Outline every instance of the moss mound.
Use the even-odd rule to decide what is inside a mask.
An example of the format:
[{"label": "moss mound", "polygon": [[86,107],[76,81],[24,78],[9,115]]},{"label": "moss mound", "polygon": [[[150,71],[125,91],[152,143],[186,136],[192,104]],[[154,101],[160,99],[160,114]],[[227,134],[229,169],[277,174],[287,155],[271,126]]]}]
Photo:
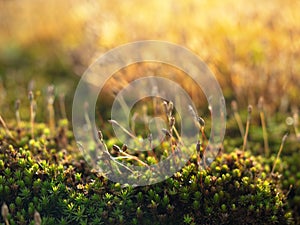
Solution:
[{"label": "moss mound", "polygon": [[195,155],[182,170],[163,182],[149,186],[139,187],[126,186],[111,182],[102,175],[92,170],[73,146],[72,133],[64,126],[60,126],[57,137],[50,137],[48,127],[44,124],[37,124],[35,140],[30,139],[30,135],[25,132],[21,133],[18,141],[14,141],[4,135],[5,131],[1,129],[0,144],[0,205],[6,204],[9,211],[0,221],[6,221],[10,224],[34,224],[35,212],[39,213],[43,224],[234,224],[293,224],[292,215],[287,206],[287,201],[284,193],[281,189],[278,176],[271,177],[263,165],[262,159],[250,155],[250,153],[237,150],[219,155],[207,170],[199,170]]}]

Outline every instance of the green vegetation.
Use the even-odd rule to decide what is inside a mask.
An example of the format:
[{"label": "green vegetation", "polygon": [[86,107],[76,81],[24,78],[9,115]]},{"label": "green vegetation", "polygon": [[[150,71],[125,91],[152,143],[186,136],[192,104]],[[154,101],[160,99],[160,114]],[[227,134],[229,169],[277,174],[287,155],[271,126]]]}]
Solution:
[{"label": "green vegetation", "polygon": [[[258,110],[248,108],[248,116],[236,111],[228,119],[228,136],[215,161],[206,169],[199,168],[199,157],[204,160],[205,156],[203,149],[204,138],[190,146],[195,152],[186,166],[165,181],[150,186],[140,187],[134,187],[111,182],[103,174],[99,173],[90,167],[76,147],[67,119],[54,120],[53,114],[48,113],[49,117],[47,124],[34,122],[34,96],[29,92],[30,116],[29,122],[17,120],[7,124],[1,117],[0,140],[0,193],[2,209],[2,216],[1,221],[7,224],[40,224],[39,220],[44,224],[194,224],[230,224],[234,223],[261,224],[292,224],[299,221],[298,213],[300,192],[298,155],[294,147],[298,148],[295,134],[291,132],[289,137],[283,135],[291,127],[278,125],[275,118],[269,120],[270,126],[274,126],[274,132],[269,133],[270,157],[264,157],[263,134],[261,126],[256,124],[260,118]],[[249,141],[236,135],[239,131],[235,117],[248,118]],[[113,151],[119,148],[113,138],[106,141],[109,150]],[[201,118],[199,122],[203,127],[206,122]],[[52,91],[50,87],[48,99],[52,98]],[[144,157],[144,164],[149,163],[148,157]],[[50,104],[48,108],[50,113],[54,110]],[[152,157],[152,163],[156,163],[157,157]],[[106,137],[109,131],[103,131]],[[122,150],[126,151],[123,145]]]},{"label": "green vegetation", "polygon": [[[300,127],[299,123],[300,51],[300,2],[296,0],[251,1],[237,0],[220,1],[216,0],[153,1],[123,1],[119,0],[101,1],[67,1],[54,0],[46,4],[24,1],[0,1],[0,205],[1,209],[0,224],[10,225],[17,224],[235,224],[300,224]],[[148,63],[128,66],[108,80],[100,95],[103,99],[97,103],[96,118],[101,122],[99,137],[115,161],[125,164],[145,166],[154,164],[168,156],[174,150],[180,139],[175,129],[180,121],[175,115],[163,115],[170,127],[164,131],[168,138],[154,152],[148,151],[137,154],[118,141],[113,135],[111,124],[107,122],[112,100],[116,93],[137,77],[158,74],[171,79],[187,90],[203,119],[199,120],[199,140],[181,150],[192,151],[193,155],[183,168],[165,181],[149,186],[137,187],[111,182],[106,175],[95,170],[83,155],[74,138],[70,121],[73,94],[80,77],[94,59],[111,49],[125,43],[146,39],[169,41],[190,49],[202,59],[214,73],[223,91],[227,109],[227,127],[224,141],[215,160],[207,168],[203,169],[209,157],[205,149],[211,124],[206,98],[198,86],[181,71],[171,67]],[[149,132],[142,119],[130,123],[136,134],[146,138]],[[135,106],[140,116],[153,113],[151,106],[145,107]],[[90,147],[89,151],[97,149],[97,144]]]}]

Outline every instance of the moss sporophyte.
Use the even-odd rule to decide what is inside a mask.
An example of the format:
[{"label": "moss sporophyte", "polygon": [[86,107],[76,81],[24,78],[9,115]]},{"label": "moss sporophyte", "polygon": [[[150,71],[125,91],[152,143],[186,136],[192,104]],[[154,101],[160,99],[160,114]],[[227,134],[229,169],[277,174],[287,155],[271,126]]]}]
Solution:
[{"label": "moss sporophyte", "polygon": [[[292,224],[297,221],[299,201],[299,181],[298,164],[292,161],[285,153],[290,152],[296,160],[296,153],[291,150],[290,139],[286,136],[280,141],[268,132],[269,150],[270,157],[255,154],[262,152],[256,144],[263,140],[263,135],[257,141],[253,135],[253,129],[260,129],[255,121],[256,117],[254,109],[249,107],[248,112],[246,130],[242,142],[240,137],[227,139],[213,162],[208,166],[201,168],[207,160],[205,149],[209,147],[206,133],[209,129],[209,123],[192,111],[199,130],[199,137],[196,143],[191,143],[190,149],[194,152],[187,164],[172,176],[162,182],[146,186],[134,187],[113,182],[107,179],[106,174],[93,169],[78,150],[65,118],[54,122],[55,117],[49,116],[48,125],[34,121],[36,111],[33,95],[29,93],[30,117],[28,122],[19,119],[7,123],[1,116],[0,141],[0,188],[1,222],[7,224],[153,224]],[[171,102],[166,102],[161,105],[165,108],[164,114],[168,123],[165,132],[170,137],[165,137],[161,145],[156,147],[150,135],[148,139],[147,151],[138,154],[126,144],[121,144],[110,136],[109,128],[98,132],[97,143],[93,148],[103,146],[105,154],[102,158],[108,157],[123,165],[121,172],[131,165],[148,167],[178,151],[184,151],[180,144],[180,133],[177,129],[177,119]],[[235,124],[237,110],[228,120],[228,132],[239,132],[239,126]],[[49,89],[48,98],[49,109],[52,108],[53,92]],[[253,123],[250,128],[250,113]],[[20,110],[21,104],[15,109]]]}]

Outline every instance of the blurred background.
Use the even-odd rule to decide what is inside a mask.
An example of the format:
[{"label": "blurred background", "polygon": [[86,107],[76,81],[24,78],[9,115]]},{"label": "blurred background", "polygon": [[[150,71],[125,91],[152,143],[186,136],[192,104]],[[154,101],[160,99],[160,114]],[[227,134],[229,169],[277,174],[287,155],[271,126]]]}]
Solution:
[{"label": "blurred background", "polygon": [[[169,41],[183,46],[198,54],[215,74],[222,88],[228,104],[232,99],[236,99],[241,107],[251,104],[256,105],[259,97],[264,96],[268,112],[287,111],[299,104],[300,70],[300,2],[296,0],[251,1],[235,0],[220,1],[214,0],[158,1],[123,1],[119,0],[101,1],[90,0],[88,1],[70,0],[62,1],[54,0],[45,2],[40,0],[30,1],[0,0],[0,114],[6,117],[14,117],[14,101],[21,98],[21,104],[28,105],[27,92],[33,89],[39,105],[45,104],[43,98],[49,85],[54,83],[56,96],[65,95],[68,115],[69,118],[73,94],[81,75],[96,58],[110,49],[129,42],[150,39]],[[136,73],[134,67],[121,79],[111,79],[104,91],[113,92],[116,85],[125,84],[141,73]],[[187,87],[199,107],[204,101],[189,79],[179,79],[179,75],[173,79],[180,81],[183,87]],[[28,109],[22,113],[26,117]],[[44,111],[43,106],[37,110]]]}]

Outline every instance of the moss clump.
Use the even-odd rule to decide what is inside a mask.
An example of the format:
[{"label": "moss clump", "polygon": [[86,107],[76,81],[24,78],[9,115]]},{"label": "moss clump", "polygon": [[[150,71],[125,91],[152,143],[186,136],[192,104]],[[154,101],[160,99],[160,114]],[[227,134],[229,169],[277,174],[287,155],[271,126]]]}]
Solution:
[{"label": "moss clump", "polygon": [[[280,187],[286,195],[288,206],[292,212],[295,223],[300,225],[300,178],[300,160],[300,146],[298,128],[299,130],[298,117],[298,113],[294,113],[293,117],[289,114],[284,114],[278,113],[272,116],[273,117],[267,116],[268,124],[267,124],[269,151],[269,156],[266,156],[265,145],[262,141],[264,136],[259,113],[256,109],[253,116],[253,122],[250,128],[248,145],[252,154],[257,156],[264,166],[264,169],[269,177],[270,176],[277,154],[281,144],[282,138],[286,133],[290,133],[285,143],[279,159],[275,167],[276,179],[279,179],[278,183]],[[239,134],[237,123],[233,116],[227,120],[227,138],[225,141],[225,146],[230,149],[233,146],[242,146],[242,140]],[[241,113],[242,118],[246,119],[246,112]],[[282,122],[286,120],[286,124]]]},{"label": "moss clump", "polygon": [[[292,223],[291,214],[287,209],[285,195],[281,190],[277,179],[270,178],[266,173],[265,167],[261,163],[261,159],[237,150],[231,153],[220,155],[207,170],[198,170],[197,157],[193,156],[188,164],[181,170],[163,182],[151,186],[139,187],[124,186],[111,182],[101,175],[92,170],[73,147],[73,140],[70,133],[65,126],[59,128],[59,135],[51,137],[44,133],[46,126],[42,124],[36,124],[35,140],[30,139],[30,133],[23,132],[22,136],[17,141],[5,136],[5,130],[0,131],[0,204],[7,204],[9,211],[7,218],[10,224],[34,224],[35,211],[39,212],[43,224],[203,224],[285,224]],[[3,217],[0,222],[4,222]]]},{"label": "moss clump", "polygon": [[[72,132],[68,128],[67,118],[56,123],[54,116],[53,99],[50,95],[48,125],[34,122],[36,112],[34,98],[30,97],[30,122],[18,120],[14,129],[14,123],[8,125],[1,118],[0,137],[0,203],[3,207],[1,221],[7,224],[147,224],[290,224],[298,223],[299,192],[297,166],[288,154],[295,153],[294,146],[287,142],[289,151],[283,151],[282,162],[274,163],[279,136],[287,131],[283,129],[269,136],[270,150],[270,157],[254,156],[262,153],[259,135],[262,129],[256,123],[256,111],[248,110],[247,127],[243,141],[235,135],[237,131],[229,117],[229,134],[235,136],[224,141],[224,146],[220,147],[215,160],[205,169],[201,168],[211,159],[207,152],[209,148],[205,129],[205,122],[193,111],[200,133],[198,142],[188,147],[180,147],[180,136],[176,128],[175,117],[172,113],[173,103],[164,102],[169,130],[165,129],[166,137],[156,149],[149,147],[149,152],[138,153],[124,145],[114,138],[105,141],[103,136],[109,136],[109,130],[99,131],[99,140],[88,148],[95,150],[100,143],[113,160],[121,160],[125,167],[133,164],[145,166],[157,163],[170,155],[170,151],[179,152],[192,150],[193,155],[181,170],[162,182],[150,186],[136,187],[111,182],[105,175],[94,170],[77,149]],[[255,124],[250,126],[250,112]],[[176,161],[170,163],[170,168],[176,165]],[[141,174],[147,178],[152,174],[149,169],[150,174]],[[241,146],[242,151],[234,147]],[[149,137],[150,146],[153,139]],[[121,176],[124,170],[120,170]]]}]

